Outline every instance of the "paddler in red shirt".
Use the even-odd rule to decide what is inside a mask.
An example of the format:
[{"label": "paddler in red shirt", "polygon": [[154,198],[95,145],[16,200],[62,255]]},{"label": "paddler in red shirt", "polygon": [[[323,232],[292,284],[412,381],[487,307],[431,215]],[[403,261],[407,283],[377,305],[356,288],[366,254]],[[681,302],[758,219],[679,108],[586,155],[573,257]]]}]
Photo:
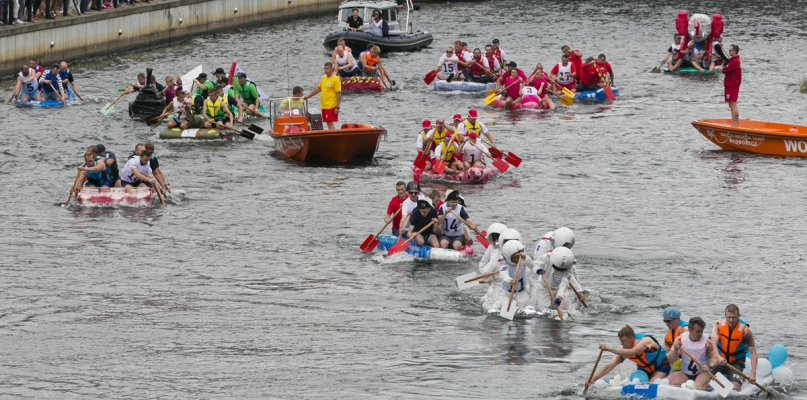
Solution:
[{"label": "paddler in red shirt", "polygon": [[599,54],[597,61],[597,65],[600,69],[605,71],[609,76],[610,85],[615,87],[614,80],[614,75],[613,70],[610,64],[606,60],[606,56],[603,54]]},{"label": "paddler in red shirt", "polygon": [[[392,232],[393,236],[399,236],[399,228],[402,216],[402,213],[395,213],[400,209],[403,202],[407,199],[406,190],[406,185],[402,180],[396,183],[396,189],[397,195],[390,200],[385,218],[385,223],[393,222],[393,228]],[[396,217],[392,218],[393,214]]]},{"label": "paddler in red shirt", "polygon": [[576,49],[572,51],[569,46],[565,45],[562,48],[563,55],[568,55],[571,63],[575,66],[575,70],[578,71],[578,75],[576,77],[576,81],[580,81],[581,77],[579,71],[581,71],[583,62],[582,61],[582,53]]},{"label": "paddler in red shirt", "polygon": [[722,69],[722,73],[725,74],[724,83],[724,92],[725,102],[728,102],[730,109],[733,122],[736,125],[739,119],[739,112],[737,106],[737,100],[742,79],[741,64],[739,54],[739,47],[733,43],[729,49],[729,55],[730,59],[727,65]]},{"label": "paddler in red shirt", "polygon": [[596,91],[602,87],[599,70],[595,60],[593,57],[588,57],[581,68],[580,80],[578,88],[578,92],[589,91]]}]

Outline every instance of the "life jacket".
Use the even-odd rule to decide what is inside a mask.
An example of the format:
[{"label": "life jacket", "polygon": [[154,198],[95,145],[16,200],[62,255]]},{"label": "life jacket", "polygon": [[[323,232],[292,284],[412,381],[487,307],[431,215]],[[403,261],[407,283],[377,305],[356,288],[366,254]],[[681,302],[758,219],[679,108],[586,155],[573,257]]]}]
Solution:
[{"label": "life jacket", "polygon": [[[421,140],[424,145],[425,145],[428,139],[427,136],[428,130],[425,130],[425,129],[420,131]],[[427,148],[423,148],[423,151],[430,152],[435,146],[434,140],[432,139]],[[436,129],[435,132],[436,134]]]},{"label": "life jacket", "polygon": [[58,74],[61,78],[64,81],[68,81],[70,73],[69,69],[66,71],[62,72],[61,69],[59,69]]},{"label": "life jacket", "polygon": [[54,88],[57,92],[59,89],[59,84],[61,80],[58,73],[54,75],[49,69],[43,77],[46,80],[50,82],[50,84],[46,84],[42,85],[44,91],[49,93],[54,91]]},{"label": "life jacket", "polygon": [[443,158],[447,161],[449,161],[453,160],[455,149],[456,151],[453,141],[450,143],[446,145],[446,144],[445,140],[442,144],[444,149],[443,153],[445,157]]},{"label": "life jacket", "polygon": [[[248,81],[243,85],[239,85],[238,93],[247,104],[253,104],[256,102],[257,98],[252,97],[252,93],[249,89],[251,84],[254,88],[255,86],[254,82]],[[257,93],[257,87],[256,90]]]},{"label": "life jacket", "polygon": [[471,75],[476,76],[484,76],[485,74],[482,63],[482,59],[476,60],[476,58],[472,59],[470,65],[468,69]]},{"label": "life jacket", "polygon": [[665,337],[665,343],[668,347],[672,347],[672,345],[676,338],[680,337],[683,332],[683,327],[688,326],[688,323],[684,321],[680,321],[678,327],[674,331],[669,329]]},{"label": "life jacket", "polygon": [[440,131],[439,130],[435,128],[432,138],[434,146],[440,145],[444,141],[445,137],[448,132],[448,130]]},{"label": "life jacket", "polygon": [[490,58],[485,55],[485,58],[487,58],[489,64],[489,68],[492,70],[494,70],[495,66],[495,60],[497,60],[495,56],[496,55],[491,54]]},{"label": "life jacket", "polygon": [[501,50],[500,48],[498,49],[492,50],[492,55],[497,58],[501,66],[503,63],[503,62],[501,54]]},{"label": "life jacket", "polygon": [[469,120],[465,119],[464,124],[466,128],[466,135],[470,133],[476,133],[478,136],[481,135],[481,127],[478,121],[475,121],[472,125]]},{"label": "life jacket", "polygon": [[665,358],[666,352],[660,345],[658,341],[651,335],[640,333],[635,333],[632,347],[635,346],[636,341],[648,336],[656,343],[657,349],[653,350],[647,349],[643,352],[637,355],[626,357],[635,363],[650,376],[662,364]]},{"label": "life jacket", "polygon": [[732,330],[725,319],[721,319],[721,324],[718,329],[718,337],[717,348],[719,353],[728,363],[732,363],[738,360],[745,359],[748,348],[743,342],[743,334],[747,328],[747,326],[741,322],[738,322]]},{"label": "life jacket", "polygon": [[371,53],[367,52],[365,54],[365,67],[371,67],[375,66],[378,62],[379,61],[379,57],[378,56],[374,57],[371,57]]},{"label": "life jacket", "polygon": [[[86,171],[88,179],[92,183],[97,185],[104,183],[108,176],[106,168],[101,170],[92,172]],[[89,167],[95,167],[98,159],[102,159],[104,157],[96,156],[96,158]],[[85,162],[85,167],[87,164]]]},{"label": "life jacket", "polygon": [[[111,177],[115,180],[121,179],[119,177],[119,170],[118,165],[116,159],[114,159],[112,165],[108,165],[106,169],[107,177]],[[106,152],[104,155],[104,159],[106,160],[110,159],[110,152]]]},{"label": "life jacket", "polygon": [[208,101],[208,104],[206,112],[208,117],[215,120],[220,120],[226,118],[226,113],[223,111],[222,106],[227,107],[228,105],[226,98],[218,97],[215,102],[213,101]]}]

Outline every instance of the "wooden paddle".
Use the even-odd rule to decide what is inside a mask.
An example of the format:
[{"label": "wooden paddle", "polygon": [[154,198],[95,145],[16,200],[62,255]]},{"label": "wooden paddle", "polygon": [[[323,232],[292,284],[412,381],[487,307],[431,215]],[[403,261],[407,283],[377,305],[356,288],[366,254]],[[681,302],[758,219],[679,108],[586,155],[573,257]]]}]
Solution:
[{"label": "wooden paddle", "polygon": [[[482,138],[483,143],[489,146],[492,155],[497,158],[502,158],[506,161],[512,165],[517,168],[521,165],[522,159],[513,153],[512,152],[508,152],[505,154],[491,143]],[[493,150],[497,151],[501,155],[497,157]]]},{"label": "wooden paddle", "polygon": [[[516,279],[516,283],[511,285],[511,289],[508,302],[507,308],[500,313],[500,315],[503,314],[511,315],[515,313],[510,313],[510,310],[515,291],[515,287],[517,286],[518,282],[518,278],[522,261],[524,259],[520,258],[519,259],[515,273],[514,279]],[[512,319],[511,317],[507,319]]]},{"label": "wooden paddle", "polygon": [[233,132],[247,139],[252,140],[254,139],[255,135],[255,133],[245,130],[238,131],[233,129],[223,128],[224,129],[215,128],[222,131],[229,132]]},{"label": "wooden paddle", "polygon": [[[750,378],[741,371],[736,368],[729,363],[724,364],[727,366],[736,373],[742,377],[750,382]],[[780,393],[776,392],[776,394],[763,387],[757,383],[755,381],[754,385],[758,386],[757,387],[771,396],[777,396],[782,397],[784,396]]]},{"label": "wooden paddle", "polygon": [[402,210],[400,207],[392,216],[389,221],[385,223],[383,227],[374,235],[370,235],[361,243],[360,248],[363,252],[369,252],[375,249],[379,243],[377,238],[386,228]]},{"label": "wooden paddle", "polygon": [[[712,374],[710,370],[704,367],[702,363],[701,363],[682,347],[680,347],[680,350],[695,363],[696,363],[701,370],[705,372],[711,377],[710,386],[719,394],[724,398],[733,390],[734,386],[725,376],[720,373],[716,376]],[[718,387],[714,386],[718,385]]]},{"label": "wooden paddle", "polygon": [[472,282],[476,282],[479,280],[495,275],[499,273],[499,271],[495,271],[485,274],[484,274],[475,277],[475,273],[466,274],[456,278],[455,280],[455,284],[460,291],[478,285],[476,284],[469,284]]},{"label": "wooden paddle", "polygon": [[563,320],[563,316],[561,311],[558,306],[554,302],[555,297],[547,280],[545,276],[545,274],[541,274],[543,280],[545,284],[546,288],[549,293],[552,300],[552,304],[556,310],[559,316],[560,320]]},{"label": "wooden paddle", "polygon": [[68,81],[68,84],[80,101],[84,102],[83,98],[80,95],[75,87],[73,83]]},{"label": "wooden paddle", "polygon": [[74,180],[74,182],[69,191],[68,198],[65,203],[61,206],[63,207],[68,207],[71,200],[73,193],[74,195],[76,185],[78,184],[78,181],[80,177],[81,171],[77,171],[76,177]]},{"label": "wooden paddle", "polygon": [[163,118],[173,113],[173,110],[153,117],[151,117],[146,120],[146,124],[151,128],[155,127],[161,124]]},{"label": "wooden paddle", "polygon": [[164,204],[164,199],[162,193],[162,191],[160,185],[158,181],[155,176],[154,189],[156,190],[153,190],[157,193],[160,203],[160,204]]},{"label": "wooden paddle", "polygon": [[107,103],[99,112],[103,115],[108,115],[114,108],[114,104],[118,102],[126,93],[125,89],[118,97],[116,100],[111,103]]},{"label": "wooden paddle", "polygon": [[487,107],[488,106],[493,102],[497,99],[496,98],[499,94],[504,92],[512,86],[517,83],[522,82],[522,81],[521,77],[514,82],[495,93],[490,95],[484,99],[484,103]]},{"label": "wooden paddle", "polygon": [[18,96],[18,94],[17,93],[13,93],[11,97],[3,102],[6,104],[8,104],[14,101]]},{"label": "wooden paddle", "polygon": [[667,55],[659,65],[660,66],[656,67],[652,70],[651,69],[651,73],[659,73],[661,68],[669,58],[670,57],[672,53],[668,53]]},{"label": "wooden paddle", "polygon": [[503,173],[507,171],[510,167],[505,163],[499,159],[495,158],[488,153],[483,150],[478,146],[473,143],[469,140],[467,143],[471,144],[471,145],[479,150],[485,155],[489,157],[492,161],[493,166]]},{"label": "wooden paddle", "polygon": [[486,248],[489,247],[490,243],[488,241],[485,237],[486,236],[484,232],[481,232],[476,228],[469,225],[466,220],[465,220],[454,212],[454,211],[449,209],[449,212],[453,215],[458,219],[470,229],[477,233],[476,239]]},{"label": "wooden paddle", "polygon": [[249,128],[249,130],[257,134],[261,134],[264,130],[260,127],[256,125],[252,124],[248,124],[235,120],[234,122],[247,127]]},{"label": "wooden paddle", "polygon": [[410,238],[403,242],[397,243],[388,250],[388,256],[397,253],[404,251],[410,246],[410,242],[419,234],[420,234],[434,224],[434,221],[431,221],[414,235]]},{"label": "wooden paddle", "polygon": [[[599,362],[603,353],[603,349],[600,349],[600,351],[591,372],[587,382],[590,382],[594,375]],[[584,395],[587,391],[589,386],[587,384],[584,389],[583,393]]]},{"label": "wooden paddle", "polygon": [[[578,298],[579,299],[582,297],[576,289],[570,283],[569,286]],[[583,304],[585,308],[588,308],[584,298],[581,300],[580,300],[582,304]]]}]

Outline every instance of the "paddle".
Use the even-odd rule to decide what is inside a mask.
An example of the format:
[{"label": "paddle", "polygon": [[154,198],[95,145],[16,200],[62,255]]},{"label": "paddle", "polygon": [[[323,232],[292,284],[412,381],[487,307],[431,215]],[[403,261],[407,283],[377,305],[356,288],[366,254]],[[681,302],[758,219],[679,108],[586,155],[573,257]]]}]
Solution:
[{"label": "paddle", "polygon": [[425,150],[431,147],[432,139],[428,139],[424,145],[424,149],[418,152],[418,154],[413,162],[414,166],[421,169],[421,170],[425,168],[426,163],[429,159],[428,150]]},{"label": "paddle", "polygon": [[[582,298],[577,290],[576,290],[570,282],[569,286],[578,298],[578,299]],[[583,304],[585,308],[588,308],[584,298],[581,300],[580,300],[582,304]]]},{"label": "paddle", "polygon": [[164,204],[164,199],[163,197],[161,188],[159,183],[155,177],[154,188],[156,190],[153,190],[157,193],[160,203],[160,204]]},{"label": "paddle", "polygon": [[75,191],[75,188],[78,183],[78,181],[80,177],[81,171],[78,171],[75,180],[74,178],[74,182],[69,191],[68,198],[66,201],[67,202],[61,206],[63,207],[68,207],[73,195]]},{"label": "paddle", "polygon": [[437,70],[432,70],[425,75],[423,79],[426,84],[426,85],[430,85],[435,79],[437,74]]},{"label": "paddle", "polygon": [[659,73],[660,71],[660,69],[669,58],[670,57],[672,53],[668,53],[667,55],[659,65],[660,66],[656,67],[652,70],[651,69],[651,73]]},{"label": "paddle", "polygon": [[73,83],[68,81],[68,84],[72,89],[74,93],[78,98],[80,101],[84,102],[83,98],[80,95],[75,87]]},{"label": "paddle", "polygon": [[403,242],[396,243],[395,245],[389,248],[387,256],[391,256],[390,255],[404,251],[409,247],[410,247],[410,243],[417,235],[422,233],[432,225],[434,224],[434,221],[431,221],[414,235],[410,238]]},{"label": "paddle", "polygon": [[466,143],[469,143],[491,159],[493,160],[492,162],[493,166],[503,173],[506,172],[509,168],[509,166],[505,163],[499,159],[495,158],[491,155],[483,150],[478,146],[473,143],[469,141]]},{"label": "paddle", "polygon": [[435,162],[433,169],[434,173],[442,174],[444,173],[446,166],[446,161],[441,158]]},{"label": "paddle", "polygon": [[493,144],[486,140],[482,139],[483,143],[487,144],[490,148],[491,154],[495,156],[494,150],[500,154],[498,158],[502,158],[506,161],[512,165],[517,168],[521,165],[522,159],[513,153],[508,151],[506,155],[500,150],[496,148]]},{"label": "paddle", "polygon": [[151,128],[155,127],[161,124],[163,118],[169,115],[173,112],[173,110],[153,117],[151,117],[146,120],[146,124]]},{"label": "paddle", "polygon": [[518,278],[522,261],[522,258],[519,259],[515,273],[514,279],[516,279],[516,284],[511,284],[511,288],[507,308],[500,311],[500,316],[509,320],[513,319],[515,312],[517,308],[517,300],[516,303],[516,307],[512,307],[512,312],[510,307],[512,306],[515,289],[518,283]]},{"label": "paddle", "polygon": [[118,102],[126,93],[125,89],[118,97],[116,100],[111,103],[107,103],[99,112],[103,115],[107,115],[111,113],[114,108],[114,104]]},{"label": "paddle", "polygon": [[455,281],[455,285],[459,291],[472,287],[479,285],[479,280],[492,276],[499,273],[499,271],[495,271],[490,273],[484,274],[477,276],[474,272],[457,277]]},{"label": "paddle", "polygon": [[[603,353],[603,349],[600,349],[600,351],[591,372],[587,382],[590,382],[594,375],[596,371],[596,369]],[[584,395],[587,391],[589,386],[587,384],[584,389],[583,393]]]},{"label": "paddle", "polygon": [[500,90],[496,93],[490,95],[484,99],[484,103],[487,107],[488,106],[493,102],[494,102],[496,98],[499,94],[504,92],[512,86],[517,83],[522,82],[522,81],[521,77],[514,82]]},{"label": "paddle", "polygon": [[601,79],[604,84],[603,88],[607,99],[610,100],[615,100],[616,98],[610,86],[610,83],[606,73],[602,73],[599,69],[600,68],[594,67],[597,68],[597,69]]},{"label": "paddle", "polygon": [[565,87],[561,86],[561,89],[563,94],[560,98],[561,103],[567,106],[571,106],[572,103],[575,96],[575,93],[569,89]]},{"label": "paddle", "polygon": [[563,316],[561,311],[558,306],[554,302],[555,297],[547,280],[545,276],[545,274],[541,274],[543,280],[545,284],[546,288],[549,293],[552,300],[552,303],[557,312],[559,316],[560,320],[563,320]]},{"label": "paddle", "polygon": [[50,81],[48,81],[48,83],[49,85],[56,94],[59,95],[59,101],[64,105],[66,104],[65,100],[64,100],[61,92],[57,91]]},{"label": "paddle", "polygon": [[484,232],[481,232],[476,228],[469,225],[466,220],[465,220],[454,212],[452,209],[448,211],[452,214],[464,224],[477,233],[476,239],[486,248],[489,247],[490,244],[485,237],[486,236]]},{"label": "paddle", "polygon": [[712,379],[709,384],[721,397],[726,398],[733,389],[734,387],[733,385],[722,373],[718,372],[716,376],[708,369],[688,352],[682,347],[680,347],[680,350],[695,363],[696,363],[700,369],[707,373]]},{"label": "paddle", "polygon": [[[777,392],[776,391],[772,392],[755,382],[754,385],[755,385],[760,389],[768,394],[768,395],[773,396],[784,397],[781,393]],[[727,366],[736,373],[742,377],[750,382],[750,378],[739,370],[733,366],[729,363],[726,363],[726,367]]]},{"label": "paddle", "polygon": [[370,235],[361,243],[360,248],[363,252],[369,252],[375,249],[379,243],[377,238],[386,228],[394,219],[401,211],[400,207],[392,216],[389,221],[385,223],[383,227],[374,235]]},{"label": "paddle", "polygon": [[9,103],[14,101],[17,97],[18,95],[17,93],[13,93],[11,97],[3,102],[6,104],[10,104]]},{"label": "paddle", "polygon": [[253,140],[256,134],[247,130],[236,131],[238,130],[223,128],[225,129],[221,129],[222,131],[233,132],[241,136],[250,140]]},{"label": "paddle", "polygon": [[252,124],[247,124],[236,120],[233,122],[235,122],[241,125],[246,126],[250,129],[249,130],[257,134],[261,134],[264,130],[260,127],[256,125]]}]

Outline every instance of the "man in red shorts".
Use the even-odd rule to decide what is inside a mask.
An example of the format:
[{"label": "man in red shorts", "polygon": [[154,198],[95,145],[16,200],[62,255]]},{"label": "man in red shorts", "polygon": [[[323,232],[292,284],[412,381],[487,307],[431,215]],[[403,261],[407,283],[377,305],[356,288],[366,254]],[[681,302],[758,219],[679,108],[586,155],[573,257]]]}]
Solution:
[{"label": "man in red shorts", "polygon": [[328,129],[334,130],[334,122],[338,121],[338,117],[341,100],[341,79],[334,72],[332,64],[329,62],[324,63],[324,73],[319,84],[310,94],[304,97],[305,101],[318,93],[322,92],[320,104],[323,122],[327,123]]},{"label": "man in red shorts", "polygon": [[732,44],[729,50],[729,54],[730,59],[727,65],[722,69],[722,73],[725,74],[724,83],[724,94],[725,100],[729,105],[733,122],[735,125],[739,119],[739,112],[737,108],[737,101],[742,78],[740,57],[739,56],[739,46]]}]

